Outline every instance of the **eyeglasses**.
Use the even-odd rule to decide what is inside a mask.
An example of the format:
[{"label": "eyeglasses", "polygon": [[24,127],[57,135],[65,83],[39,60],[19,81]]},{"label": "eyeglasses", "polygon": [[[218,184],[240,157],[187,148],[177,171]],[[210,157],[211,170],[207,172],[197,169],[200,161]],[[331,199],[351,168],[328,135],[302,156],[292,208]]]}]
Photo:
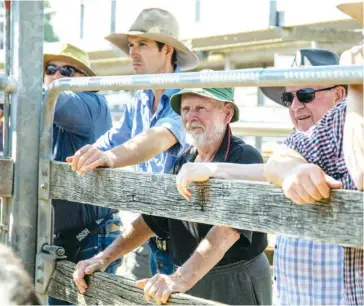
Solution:
[{"label": "eyeglasses", "polygon": [[46,66],[46,70],[45,71],[46,75],[54,75],[58,70],[62,76],[69,77],[74,77],[77,72],[82,74],[86,76],[87,75],[83,72],[72,66],[67,65],[63,66],[57,66],[52,64]]},{"label": "eyeglasses", "polygon": [[281,99],[284,106],[289,107],[291,106],[294,98],[294,96],[296,96],[298,100],[302,103],[307,103],[312,102],[315,98],[315,93],[317,92],[330,90],[337,87],[338,86],[334,86],[332,87],[331,87],[315,90],[312,88],[304,88],[294,92],[284,92],[281,95]]}]

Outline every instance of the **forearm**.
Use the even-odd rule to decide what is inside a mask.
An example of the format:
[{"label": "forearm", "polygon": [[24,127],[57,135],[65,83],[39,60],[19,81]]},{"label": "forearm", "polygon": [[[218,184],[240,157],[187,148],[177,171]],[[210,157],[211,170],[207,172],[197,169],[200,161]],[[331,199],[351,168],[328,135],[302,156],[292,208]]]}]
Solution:
[{"label": "forearm", "polygon": [[235,180],[243,180],[258,181],[262,182],[266,181],[264,174],[264,164],[243,164],[221,163],[214,163],[211,165],[215,166],[213,177],[217,178]]},{"label": "forearm", "polygon": [[189,288],[191,288],[205,275],[222,259],[224,255],[240,237],[240,234],[234,229],[222,226],[214,226],[208,233],[206,236],[201,242],[195,251],[189,259],[177,270],[176,274],[182,278],[187,283]]},{"label": "forearm", "polygon": [[298,153],[298,152],[288,148],[285,148],[275,153],[270,157],[265,165],[264,170],[264,174],[267,181],[281,187],[284,179],[292,170],[294,168],[300,165],[308,163],[306,159]]},{"label": "forearm", "polygon": [[139,217],[132,222],[113,243],[102,252],[95,256],[101,258],[108,264],[112,263],[112,262],[143,244],[155,234],[148,226],[145,222],[141,215]]},{"label": "forearm", "polygon": [[176,144],[177,140],[173,134],[165,127],[157,127],[141,133],[132,139],[106,152],[109,156],[112,161],[113,168],[123,167],[138,164],[147,161],[151,159],[162,152],[167,150],[171,147]]}]

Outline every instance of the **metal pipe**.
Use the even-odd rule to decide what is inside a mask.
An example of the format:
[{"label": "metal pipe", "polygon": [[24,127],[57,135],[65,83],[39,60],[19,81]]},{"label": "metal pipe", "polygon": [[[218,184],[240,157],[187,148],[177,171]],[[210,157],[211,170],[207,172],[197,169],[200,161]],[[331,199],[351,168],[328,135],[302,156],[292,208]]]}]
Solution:
[{"label": "metal pipe", "polygon": [[[4,3],[5,10],[4,23],[4,50],[5,54],[4,69],[5,76],[10,76],[11,58],[11,54],[10,49],[11,45],[10,34],[11,29],[10,28],[10,0],[5,0]],[[3,137],[2,141],[3,147],[3,156],[8,159],[10,150],[9,136],[10,96],[9,92],[5,92],[3,114]],[[9,198],[0,198],[1,207],[0,226],[0,238],[2,243],[5,243],[8,239],[8,230],[9,218],[10,202]],[[7,89],[16,89],[15,79],[9,79],[4,83],[8,83],[6,86],[2,85]],[[9,81],[11,83],[9,87]]]},{"label": "metal pipe", "polygon": [[155,89],[199,87],[232,87],[255,86],[262,87],[266,86],[305,85],[320,85],[325,84],[329,85],[342,84],[362,84],[364,75],[362,65],[353,65],[351,66],[324,66],[287,68],[283,69],[279,68],[265,69],[254,69],[223,71],[211,71],[171,74],[115,76],[105,77],[71,78],[62,78],[52,83],[46,94],[43,113],[44,119],[44,129],[41,134],[41,146],[40,150],[41,158],[45,160],[50,160],[51,152],[51,134],[55,102],[58,95],[61,91],[68,90],[78,92],[83,91],[141,89]]},{"label": "metal pipe", "polygon": [[111,10],[110,14],[111,18],[110,23],[110,33],[114,33],[116,28],[116,0],[111,0]]},{"label": "metal pipe", "polygon": [[43,17],[44,1],[11,1],[11,37],[14,37],[11,50],[12,62],[12,69],[11,74],[21,85],[12,97],[11,121],[12,157],[14,161],[14,181],[13,195],[11,199],[10,215],[12,221],[9,225],[9,242],[20,257],[28,273],[34,278],[37,234],[38,170],[40,116],[42,97],[43,53]]},{"label": "metal pipe", "polygon": [[[10,76],[11,58],[11,42],[10,37],[11,39],[10,30],[11,32],[10,23],[11,21],[10,16],[10,12],[11,6],[9,0],[5,0],[4,5],[5,3],[5,20],[4,27],[5,25],[4,33],[5,31],[4,49],[5,53],[4,72],[6,76]],[[3,127],[3,154],[5,158],[9,157],[9,126],[10,104],[10,94],[5,92],[4,105],[4,110],[3,116],[4,120]]]}]

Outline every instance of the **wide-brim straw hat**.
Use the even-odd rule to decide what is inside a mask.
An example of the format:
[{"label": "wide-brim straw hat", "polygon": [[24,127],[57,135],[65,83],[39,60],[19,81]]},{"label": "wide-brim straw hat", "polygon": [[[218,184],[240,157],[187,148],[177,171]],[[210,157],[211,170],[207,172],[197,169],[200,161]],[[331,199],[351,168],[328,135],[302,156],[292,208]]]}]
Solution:
[{"label": "wide-brim straw hat", "polygon": [[[303,67],[318,66],[335,65],[339,65],[339,56],[335,53],[328,50],[318,49],[301,49],[297,51],[291,67]],[[270,99],[275,102],[285,107],[288,107],[282,102],[281,97],[282,93],[285,89],[285,87],[261,87],[260,89],[263,94]]]},{"label": "wide-brim straw hat", "polygon": [[337,7],[338,9],[347,15],[360,22],[363,27],[363,12],[364,8],[363,1],[356,1],[354,2],[350,2],[339,4]]},{"label": "wide-brim straw hat", "polygon": [[57,60],[66,61],[74,65],[88,76],[97,76],[93,71],[90,66],[89,57],[85,51],[69,43],[60,43],[52,46],[52,50],[44,54],[44,72],[48,62]]},{"label": "wide-brim straw hat", "polygon": [[231,103],[234,108],[234,113],[232,118],[231,123],[235,122],[239,120],[239,109],[234,100],[234,88],[191,88],[189,89],[183,89],[178,92],[172,96],[170,101],[172,109],[178,114],[181,115],[181,99],[183,94],[193,94],[213,99],[216,101],[226,103]]},{"label": "wide-brim straw hat", "polygon": [[198,64],[198,58],[186,45],[179,40],[179,27],[176,19],[170,12],[157,8],[152,8],[148,9],[144,9],[139,15],[127,33],[112,33],[105,37],[105,39],[121,49],[125,54],[129,55],[128,36],[136,36],[164,43],[175,48],[177,57],[177,64],[181,70],[187,70],[195,68]]}]

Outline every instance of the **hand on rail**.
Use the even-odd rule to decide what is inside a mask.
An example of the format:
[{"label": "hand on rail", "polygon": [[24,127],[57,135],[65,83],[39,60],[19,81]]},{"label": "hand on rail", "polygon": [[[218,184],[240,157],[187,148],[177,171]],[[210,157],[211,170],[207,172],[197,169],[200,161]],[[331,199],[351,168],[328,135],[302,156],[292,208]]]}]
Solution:
[{"label": "hand on rail", "polygon": [[304,164],[294,167],[291,172],[283,180],[282,186],[285,196],[297,204],[309,204],[324,198],[329,198],[330,192],[330,188],[339,189],[342,187],[342,183],[327,175],[325,173],[321,168],[313,164]]},{"label": "hand on rail", "polygon": [[192,193],[188,188],[189,183],[193,182],[203,182],[208,180],[214,174],[216,170],[216,166],[212,163],[187,163],[183,165],[176,178],[176,182],[177,188],[179,192],[185,199],[189,201],[191,197]]},{"label": "hand on rail", "polygon": [[88,171],[90,171],[98,167],[112,167],[113,163],[111,157],[109,153],[99,150],[95,144],[91,145],[87,145],[78,150],[73,156],[65,158],[67,162],[72,164],[72,170],[77,172],[77,174],[82,175]]},{"label": "hand on rail", "polygon": [[85,278],[86,275],[90,275],[94,273],[94,272],[101,271],[101,272],[105,271],[108,265],[101,257],[96,257],[86,260],[81,261],[77,263],[75,270],[73,274],[73,278],[76,285],[81,294],[85,293],[88,286],[84,278]]},{"label": "hand on rail", "polygon": [[170,295],[174,292],[178,292],[183,293],[190,289],[183,277],[177,272],[171,275],[157,274],[151,278],[142,280],[136,281],[136,286],[140,288],[144,289],[144,293],[146,301],[149,302],[151,298],[155,300],[156,304],[166,304]]}]

